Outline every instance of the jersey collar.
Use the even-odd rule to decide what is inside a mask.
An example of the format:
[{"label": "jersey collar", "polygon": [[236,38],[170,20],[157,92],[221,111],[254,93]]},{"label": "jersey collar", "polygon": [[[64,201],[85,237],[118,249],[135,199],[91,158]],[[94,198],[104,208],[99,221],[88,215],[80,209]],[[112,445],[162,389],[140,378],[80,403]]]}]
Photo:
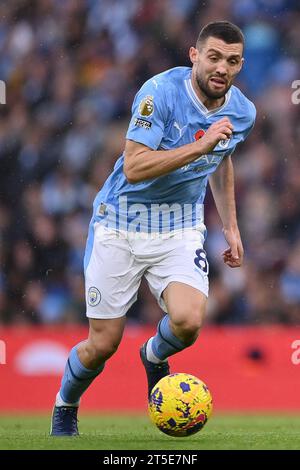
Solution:
[{"label": "jersey collar", "polygon": [[192,83],[191,78],[185,80],[185,87],[188,95],[191,100],[195,106],[201,113],[207,117],[210,117],[217,113],[227,106],[231,96],[231,90],[228,90],[228,91],[225,96],[225,100],[223,104],[219,107],[212,110],[208,110],[204,105],[197,95],[192,85]]}]

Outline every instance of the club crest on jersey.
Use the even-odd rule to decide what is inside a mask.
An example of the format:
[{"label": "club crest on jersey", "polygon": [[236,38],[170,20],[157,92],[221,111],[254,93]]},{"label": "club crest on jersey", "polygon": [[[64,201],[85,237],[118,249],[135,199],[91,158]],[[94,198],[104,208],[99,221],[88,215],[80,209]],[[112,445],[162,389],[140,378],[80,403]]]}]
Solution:
[{"label": "club crest on jersey", "polygon": [[221,148],[226,149],[228,146],[230,142],[230,138],[226,139],[220,140],[218,144]]},{"label": "club crest on jersey", "polygon": [[88,304],[93,307],[99,304],[101,300],[101,295],[99,290],[95,287],[90,287],[88,291]]},{"label": "club crest on jersey", "polygon": [[145,117],[149,117],[153,114],[154,110],[153,96],[149,95],[148,95],[144,98],[143,98],[139,105],[139,113],[140,115]]}]

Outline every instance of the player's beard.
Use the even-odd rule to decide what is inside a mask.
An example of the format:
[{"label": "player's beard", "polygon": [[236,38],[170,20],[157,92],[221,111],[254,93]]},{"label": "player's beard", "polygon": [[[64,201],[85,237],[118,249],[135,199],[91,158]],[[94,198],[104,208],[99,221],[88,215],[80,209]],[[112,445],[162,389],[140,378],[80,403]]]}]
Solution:
[{"label": "player's beard", "polygon": [[218,99],[224,97],[229,89],[231,85],[232,84],[228,84],[224,89],[219,91],[215,91],[211,90],[208,83],[209,83],[209,78],[207,81],[200,75],[201,74],[196,72],[195,76],[197,84],[201,91],[210,99]]}]

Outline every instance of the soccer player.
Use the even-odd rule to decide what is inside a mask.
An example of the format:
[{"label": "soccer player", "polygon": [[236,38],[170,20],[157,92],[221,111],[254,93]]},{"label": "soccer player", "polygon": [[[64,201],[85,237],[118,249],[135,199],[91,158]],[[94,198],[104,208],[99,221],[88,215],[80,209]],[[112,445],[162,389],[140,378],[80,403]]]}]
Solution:
[{"label": "soccer player", "polygon": [[159,379],[169,373],[168,358],[193,344],[198,336],[205,312],[208,293],[208,265],[203,247],[206,233],[203,216],[203,204],[208,180],[223,227],[223,232],[228,245],[222,256],[225,264],[232,268],[241,266],[243,259],[243,248],[236,217],[232,155],[238,143],[244,141],[254,124],[256,111],[254,106],[233,83],[243,64],[244,37],[238,27],[226,21],[210,23],[201,30],[195,47],[191,47],[189,53],[192,67],[176,67],[152,77],[141,87],[134,100],[124,153],[117,161],[113,171],[96,197],[88,237],[84,262],[85,272],[87,315],[90,326],[88,339],[73,347],[69,356],[53,412],[51,435],[78,435],[77,412],[81,396],[97,376],[101,374],[108,359],[115,353],[122,338],[126,312],[135,301],[142,276],[147,279],[151,291],[166,314],[159,323],[156,334],[141,347],[140,354],[148,379],[148,394]]}]

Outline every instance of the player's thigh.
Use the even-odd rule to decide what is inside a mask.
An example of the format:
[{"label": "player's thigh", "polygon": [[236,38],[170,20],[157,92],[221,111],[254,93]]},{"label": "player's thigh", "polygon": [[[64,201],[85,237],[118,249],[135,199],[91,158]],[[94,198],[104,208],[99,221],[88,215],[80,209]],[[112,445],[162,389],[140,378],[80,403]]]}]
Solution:
[{"label": "player's thigh", "polygon": [[126,238],[105,230],[100,226],[96,225],[89,258],[85,271],[85,283],[87,315],[90,319],[115,319],[124,316],[137,297],[137,292],[140,284],[144,269],[141,263],[137,263]]}]

